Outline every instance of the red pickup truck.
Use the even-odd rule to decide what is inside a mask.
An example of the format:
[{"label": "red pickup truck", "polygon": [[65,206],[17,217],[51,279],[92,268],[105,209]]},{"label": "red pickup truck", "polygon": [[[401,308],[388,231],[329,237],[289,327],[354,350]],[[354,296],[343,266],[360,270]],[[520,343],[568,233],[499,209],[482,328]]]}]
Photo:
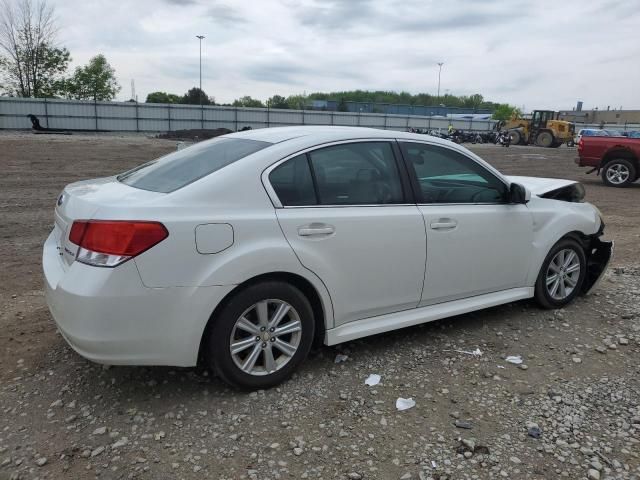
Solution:
[{"label": "red pickup truck", "polygon": [[582,136],[578,144],[578,152],[579,156],[575,162],[580,166],[593,167],[588,173],[596,171],[600,174],[605,185],[616,187],[626,187],[640,178],[640,138],[595,136]]}]

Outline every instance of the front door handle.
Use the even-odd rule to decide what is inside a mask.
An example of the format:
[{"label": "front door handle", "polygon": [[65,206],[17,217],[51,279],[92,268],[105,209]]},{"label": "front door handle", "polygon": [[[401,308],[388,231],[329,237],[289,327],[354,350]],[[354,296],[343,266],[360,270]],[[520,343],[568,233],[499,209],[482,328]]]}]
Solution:
[{"label": "front door handle", "polygon": [[441,218],[437,220],[430,223],[430,228],[436,230],[450,230],[456,228],[457,224],[456,220],[448,218]]},{"label": "front door handle", "polygon": [[332,234],[335,232],[335,228],[330,225],[322,223],[314,223],[302,226],[298,228],[298,236],[327,236]]}]

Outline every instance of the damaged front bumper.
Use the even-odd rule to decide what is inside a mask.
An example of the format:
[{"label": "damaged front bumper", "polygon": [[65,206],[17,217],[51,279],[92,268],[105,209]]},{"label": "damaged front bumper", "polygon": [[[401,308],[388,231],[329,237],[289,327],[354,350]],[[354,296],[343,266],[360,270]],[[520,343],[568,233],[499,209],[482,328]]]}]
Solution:
[{"label": "damaged front bumper", "polygon": [[603,229],[604,224],[598,233],[592,236],[588,247],[587,264],[587,270],[585,279],[583,285],[583,292],[587,295],[596,289],[604,276],[604,274],[613,258],[614,248],[614,241],[603,241],[600,239]]}]

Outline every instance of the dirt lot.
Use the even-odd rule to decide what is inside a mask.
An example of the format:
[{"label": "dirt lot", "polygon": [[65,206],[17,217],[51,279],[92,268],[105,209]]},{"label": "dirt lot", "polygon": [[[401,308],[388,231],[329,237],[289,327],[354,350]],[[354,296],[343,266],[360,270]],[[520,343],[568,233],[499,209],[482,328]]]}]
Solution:
[{"label": "dirt lot", "polygon": [[[0,253],[0,478],[160,478],[281,479],[292,478],[359,479],[564,478],[579,479],[640,478],[640,183],[628,189],[609,189],[574,165],[575,149],[559,148],[469,146],[504,173],[578,179],[587,186],[587,198],[604,212],[608,237],[616,240],[615,264],[596,294],[579,300],[563,311],[542,311],[530,302],[521,302],[314,352],[294,379],[274,390],[248,394],[231,391],[216,379],[191,369],[118,367],[106,368],[89,363],[70,350],[55,329],[44,302],[40,265],[41,245],[51,228],[55,199],[66,183],[116,173],[176,148],[173,141],[126,136],[55,136],[0,133],[0,235],[3,247]],[[414,398],[416,406],[400,413],[395,406],[397,397]],[[381,384],[370,388],[363,383],[371,372],[382,375]],[[525,364],[518,366],[505,362],[505,355],[522,355]],[[477,349],[484,353],[479,357],[453,351]],[[337,352],[349,356],[346,362],[334,364]]]}]

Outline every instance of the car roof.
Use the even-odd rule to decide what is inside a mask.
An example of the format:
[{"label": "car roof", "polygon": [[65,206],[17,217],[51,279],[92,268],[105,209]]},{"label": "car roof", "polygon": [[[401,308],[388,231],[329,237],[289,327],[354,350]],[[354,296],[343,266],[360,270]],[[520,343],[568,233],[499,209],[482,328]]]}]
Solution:
[{"label": "car roof", "polygon": [[327,142],[355,139],[380,138],[389,138],[427,141],[438,144],[448,144],[452,142],[433,136],[429,135],[364,127],[334,126],[294,126],[290,127],[279,127],[250,130],[225,135],[225,137],[236,138],[242,138],[273,143],[280,143],[295,139],[304,139],[301,137],[308,137],[309,143],[314,144],[317,139]]}]

